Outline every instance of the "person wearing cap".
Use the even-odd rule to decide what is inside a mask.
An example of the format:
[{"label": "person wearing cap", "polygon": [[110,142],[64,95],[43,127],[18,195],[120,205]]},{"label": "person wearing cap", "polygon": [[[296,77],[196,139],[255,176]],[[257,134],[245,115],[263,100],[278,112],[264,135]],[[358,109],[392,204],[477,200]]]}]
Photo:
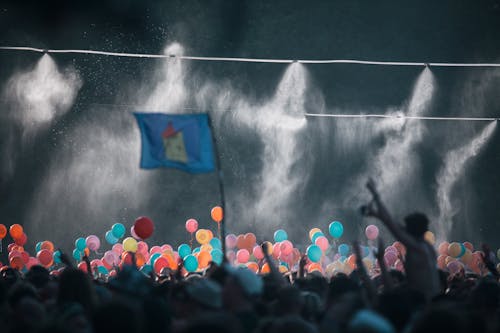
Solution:
[{"label": "person wearing cap", "polygon": [[259,318],[254,308],[255,302],[260,296],[263,290],[263,283],[262,278],[246,268],[233,268],[227,264],[223,267],[228,273],[223,286],[222,293],[223,304],[226,310],[235,315],[241,322],[244,332],[253,332],[257,326]]},{"label": "person wearing cap", "polygon": [[420,292],[429,300],[440,293],[440,281],[436,261],[437,256],[433,247],[424,239],[424,235],[428,228],[429,220],[423,213],[414,213],[405,217],[405,227],[400,226],[394,221],[383,203],[372,179],[368,181],[367,186],[373,197],[374,209],[369,208],[367,215],[375,217],[382,221],[395,237],[406,247],[407,251],[404,265],[409,287]]}]

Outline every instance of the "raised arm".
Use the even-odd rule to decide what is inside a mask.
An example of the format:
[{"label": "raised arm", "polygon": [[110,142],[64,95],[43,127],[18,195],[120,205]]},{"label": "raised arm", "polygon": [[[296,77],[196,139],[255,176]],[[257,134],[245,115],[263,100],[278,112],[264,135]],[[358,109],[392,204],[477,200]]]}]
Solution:
[{"label": "raised arm", "polygon": [[371,178],[367,183],[367,188],[371,193],[373,197],[373,201],[376,209],[368,209],[367,215],[375,217],[379,219],[389,230],[393,234],[395,238],[402,242],[407,248],[419,249],[418,245],[415,239],[410,235],[395,222],[382,201],[378,192],[374,182]]}]

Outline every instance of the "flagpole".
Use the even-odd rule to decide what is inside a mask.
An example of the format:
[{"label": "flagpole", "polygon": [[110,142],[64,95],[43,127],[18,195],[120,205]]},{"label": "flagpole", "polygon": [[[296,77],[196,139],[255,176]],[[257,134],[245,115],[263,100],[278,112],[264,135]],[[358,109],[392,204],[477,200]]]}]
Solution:
[{"label": "flagpole", "polygon": [[207,113],[208,117],[208,124],[211,131],[213,135],[211,135],[214,148],[215,159],[216,165],[216,170],[218,179],[220,196],[221,198],[221,206],[223,214],[222,219],[219,223],[221,243],[222,247],[223,257],[223,262],[227,261],[226,254],[225,233],[226,235],[225,225],[226,215],[225,202],[225,198],[223,182],[223,176],[220,159],[216,136],[215,133],[211,117],[209,113]]}]

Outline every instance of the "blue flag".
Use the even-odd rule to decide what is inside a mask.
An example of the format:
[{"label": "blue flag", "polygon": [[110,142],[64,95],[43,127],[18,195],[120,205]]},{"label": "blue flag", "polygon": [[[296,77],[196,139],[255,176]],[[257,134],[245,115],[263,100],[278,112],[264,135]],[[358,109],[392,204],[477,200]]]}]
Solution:
[{"label": "blue flag", "polygon": [[208,121],[208,114],[175,115],[156,113],[134,113],[141,133],[142,150],[141,155],[140,167],[147,169],[163,167],[177,168],[192,173],[201,173],[210,172],[214,170],[212,139]]}]

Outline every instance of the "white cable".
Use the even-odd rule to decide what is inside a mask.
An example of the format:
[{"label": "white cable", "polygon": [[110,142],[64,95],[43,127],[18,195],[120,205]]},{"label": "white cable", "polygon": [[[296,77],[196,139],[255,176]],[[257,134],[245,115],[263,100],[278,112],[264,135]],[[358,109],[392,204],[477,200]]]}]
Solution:
[{"label": "white cable", "polygon": [[7,50],[30,51],[42,53],[67,53],[90,54],[126,57],[149,58],[176,58],[185,60],[208,61],[243,62],[266,63],[291,63],[296,62],[306,64],[330,64],[334,63],[353,64],[375,65],[394,66],[421,66],[444,67],[500,67],[500,63],[465,63],[417,62],[404,62],[382,61],[369,61],[350,59],[316,60],[267,59],[255,58],[210,57],[174,55],[151,54],[129,53],[112,52],[91,50],[71,49],[44,49],[28,47],[1,46],[0,50]]},{"label": "white cable", "polygon": [[500,118],[473,117],[441,117],[419,116],[404,116],[396,115],[374,114],[321,114],[305,113],[305,117],[319,117],[342,118],[388,118],[410,120],[432,120],[455,121],[498,121]]}]

